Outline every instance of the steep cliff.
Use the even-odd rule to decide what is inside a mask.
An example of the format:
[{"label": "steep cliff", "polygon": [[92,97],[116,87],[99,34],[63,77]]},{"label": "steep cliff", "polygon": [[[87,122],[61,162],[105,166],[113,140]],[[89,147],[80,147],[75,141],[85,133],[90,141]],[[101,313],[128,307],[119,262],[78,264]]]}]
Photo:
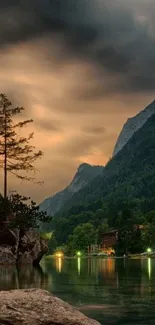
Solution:
[{"label": "steep cliff", "polygon": [[40,209],[45,211],[46,210],[48,214],[52,215],[59,211],[68,200],[71,199],[72,195],[80,190],[84,187],[94,178],[98,175],[102,174],[104,169],[104,167],[100,166],[93,166],[86,163],[82,163],[79,167],[71,183],[65,189],[46,199],[40,204]]},{"label": "steep cliff", "polygon": [[121,150],[132,136],[137,130],[141,128],[150,116],[155,113],[155,99],[153,102],[149,104],[146,108],[133,117],[128,119],[126,123],[125,123],[121,132],[117,140],[116,144],[114,148],[113,155],[114,156]]}]

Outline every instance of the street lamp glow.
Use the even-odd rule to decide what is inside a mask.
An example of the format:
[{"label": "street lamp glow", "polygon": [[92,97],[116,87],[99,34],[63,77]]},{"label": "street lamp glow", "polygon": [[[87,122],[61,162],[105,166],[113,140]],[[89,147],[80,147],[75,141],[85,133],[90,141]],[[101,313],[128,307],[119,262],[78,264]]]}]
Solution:
[{"label": "street lamp glow", "polygon": [[77,253],[78,258],[79,257],[81,256],[81,252],[79,250]]},{"label": "street lamp glow", "polygon": [[63,257],[63,253],[62,252],[58,252],[54,255],[57,255],[55,256],[59,258]]},{"label": "street lamp glow", "polygon": [[152,250],[151,248],[147,248],[147,252],[149,253],[153,251]]}]

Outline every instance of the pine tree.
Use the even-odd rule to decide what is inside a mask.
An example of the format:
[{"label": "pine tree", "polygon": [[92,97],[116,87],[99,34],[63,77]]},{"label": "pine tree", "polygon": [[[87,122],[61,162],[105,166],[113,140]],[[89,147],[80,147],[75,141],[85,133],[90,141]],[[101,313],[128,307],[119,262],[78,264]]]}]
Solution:
[{"label": "pine tree", "polygon": [[[4,199],[7,198],[7,180],[8,172],[14,175],[18,178],[22,180],[35,180],[35,178],[29,177],[26,174],[27,172],[35,170],[34,166],[34,162],[43,155],[42,151],[35,152],[35,147],[29,144],[34,134],[30,133],[27,137],[21,137],[19,134],[20,129],[34,121],[31,119],[16,123],[14,119],[17,115],[24,111],[24,107],[13,107],[11,103],[5,94],[0,94],[0,168],[2,168],[4,172]],[[20,172],[24,172],[24,175]]]}]

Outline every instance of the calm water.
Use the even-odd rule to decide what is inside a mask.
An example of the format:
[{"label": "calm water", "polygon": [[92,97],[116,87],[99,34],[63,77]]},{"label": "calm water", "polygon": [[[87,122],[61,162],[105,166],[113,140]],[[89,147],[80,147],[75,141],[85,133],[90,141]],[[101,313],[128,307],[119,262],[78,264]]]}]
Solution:
[{"label": "calm water", "polygon": [[11,267],[0,267],[0,290],[6,290],[16,288],[28,288],[37,287],[49,290],[59,297],[75,306],[87,315],[98,320],[103,324],[110,325],[122,324],[135,325],[143,324],[148,325],[155,325],[155,259],[134,260],[96,259],[95,258],[85,259],[79,258],[75,259],[61,260],[61,259],[46,261],[42,261],[41,268],[27,268],[24,266],[18,270]]}]

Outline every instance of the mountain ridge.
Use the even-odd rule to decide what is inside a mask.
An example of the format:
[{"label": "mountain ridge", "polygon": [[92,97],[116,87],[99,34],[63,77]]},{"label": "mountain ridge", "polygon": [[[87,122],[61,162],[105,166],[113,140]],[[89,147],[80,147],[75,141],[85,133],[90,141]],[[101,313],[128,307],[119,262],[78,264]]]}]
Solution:
[{"label": "mountain ridge", "polygon": [[114,202],[116,198],[123,199],[148,197],[152,198],[155,193],[155,118],[155,114],[153,114],[140,129],[137,130],[122,149],[105,166],[103,175],[100,175],[95,178],[87,185],[76,194],[76,198],[74,194],[69,202],[68,200],[64,207],[64,211],[74,210],[74,206],[90,204],[93,201],[100,199],[104,201],[111,199]]},{"label": "mountain ridge", "polygon": [[150,104],[145,107],[144,109],[134,116],[130,118],[128,118],[121,131],[115,144],[112,156],[114,157],[124,146],[129,140],[135,132],[143,126],[150,116],[154,114],[155,112],[155,100],[153,100]]},{"label": "mountain ridge", "polygon": [[[46,211],[51,214],[56,214],[60,212],[65,210],[67,205],[70,207],[78,202],[83,201],[85,196],[87,197],[86,191],[88,190],[90,199],[90,201],[96,200],[96,193],[100,187],[100,183],[105,183],[105,188],[101,194],[100,192],[100,197],[106,190],[106,186],[107,188],[110,186],[112,192],[114,192],[115,184],[113,184],[113,189],[109,184],[104,181],[109,178],[108,174],[109,166],[113,166],[110,171],[111,175],[108,181],[114,177],[118,176],[117,169],[122,176],[122,172],[118,165],[120,157],[124,157],[122,162],[124,170],[128,164],[129,157],[132,152],[131,142],[134,150],[138,132],[142,133],[142,138],[145,138],[145,134],[143,134],[143,129],[151,117],[155,115],[155,99],[145,108],[134,117],[128,119],[119,136],[115,146],[114,151],[122,136],[123,132],[127,132],[125,131],[132,126],[132,127],[128,135],[124,140],[122,147],[112,158],[105,167],[101,166],[95,166],[85,163],[80,164],[78,168],[76,173],[71,182],[66,188],[52,196],[46,199],[40,204],[40,208]],[[133,157],[133,163],[136,156],[136,151]],[[130,148],[129,152],[127,151],[128,145]],[[133,137],[135,142],[132,141]],[[145,139],[141,139],[142,142]],[[154,120],[154,117],[151,119]]]},{"label": "mountain ridge", "polygon": [[79,166],[76,173],[71,182],[68,186],[61,191],[56,193],[52,196],[47,198],[42,202],[39,204],[41,210],[46,211],[49,215],[57,213],[61,208],[62,208],[66,201],[70,199],[74,193],[76,193],[85,186],[87,185],[87,183],[95,177],[103,172],[104,168],[103,166],[95,165],[91,165],[87,163],[83,163],[79,165]]}]

